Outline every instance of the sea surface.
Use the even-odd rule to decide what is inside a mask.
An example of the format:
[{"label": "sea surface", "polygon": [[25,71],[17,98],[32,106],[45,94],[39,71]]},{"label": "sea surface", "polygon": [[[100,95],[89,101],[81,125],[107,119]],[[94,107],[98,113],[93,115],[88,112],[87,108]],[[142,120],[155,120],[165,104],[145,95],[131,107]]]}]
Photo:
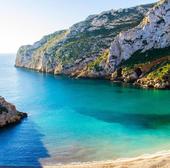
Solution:
[{"label": "sea surface", "polygon": [[19,110],[28,113],[28,118],[24,120],[20,124],[0,130],[0,165],[22,166],[51,165],[62,163],[80,162],[106,160],[128,157],[132,157],[148,153],[152,153],[170,149],[170,91],[160,90],[147,90],[115,84],[109,81],[101,80],[74,79],[31,71],[14,67],[15,55],[9,54],[0,54],[0,95],[4,97],[9,101],[15,104]]}]

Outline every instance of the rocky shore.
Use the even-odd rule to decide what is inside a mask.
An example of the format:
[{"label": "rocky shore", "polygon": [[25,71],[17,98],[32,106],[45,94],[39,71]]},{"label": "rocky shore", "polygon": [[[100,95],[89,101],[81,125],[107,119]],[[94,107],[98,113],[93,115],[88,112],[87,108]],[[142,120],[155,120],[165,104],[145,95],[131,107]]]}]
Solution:
[{"label": "rocky shore", "polygon": [[118,82],[129,83],[139,87],[147,88],[166,89],[170,89],[170,65],[169,67],[170,56],[167,55],[161,58],[155,59],[152,61],[143,63],[139,63],[134,65],[128,65],[130,66],[121,65],[123,66],[117,69],[112,75],[111,80]]},{"label": "rocky shore", "polygon": [[17,123],[21,121],[22,119],[27,117],[27,114],[22,112],[19,112],[14,105],[8,102],[2,97],[0,95],[0,128],[3,127],[7,126],[8,125]]},{"label": "rocky shore", "polygon": [[21,46],[17,54],[15,65],[17,67],[27,68],[43,72],[52,73],[56,75],[62,74],[79,78],[102,78],[129,83],[145,88],[168,89],[170,88],[170,10],[170,0],[161,0],[156,4],[148,4],[126,9],[112,10],[103,12],[98,15],[94,15],[90,16],[85,20],[72,26],[67,30],[62,30],[46,36],[32,45]]}]

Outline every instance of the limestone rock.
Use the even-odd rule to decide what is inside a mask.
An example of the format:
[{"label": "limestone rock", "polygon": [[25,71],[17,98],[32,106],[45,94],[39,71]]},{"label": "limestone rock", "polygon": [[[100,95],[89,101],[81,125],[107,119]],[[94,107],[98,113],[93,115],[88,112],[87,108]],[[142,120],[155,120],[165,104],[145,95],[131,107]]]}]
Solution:
[{"label": "limestone rock", "polygon": [[110,48],[110,63],[114,71],[119,64],[123,61],[129,59],[135,52],[139,51],[144,52],[151,49],[156,48],[165,48],[170,46],[170,0],[162,0],[150,10],[146,16],[140,24],[136,27],[127,31],[123,32],[120,33],[115,39]]},{"label": "limestone rock", "polygon": [[45,72],[56,74],[64,74],[76,77],[105,78],[117,81],[129,82],[142,87],[151,88],[157,88],[161,89],[166,88],[170,89],[170,0],[161,0],[156,4],[152,4],[139,6],[132,8],[106,11],[96,15],[91,15],[85,20],[74,25],[67,30],[58,31],[54,33],[44,37],[39,41],[32,45],[22,46],[18,52],[15,65],[18,67],[23,67]]},{"label": "limestone rock", "polygon": [[[58,31],[54,33],[44,37],[39,41],[31,45],[22,46],[18,51],[15,64],[18,67],[23,67],[33,69],[39,71],[52,73],[59,74],[69,74],[75,73],[75,71],[84,69],[88,64],[96,59],[102,52],[110,47],[111,43],[116,35],[121,32],[137,26],[144,17],[144,16],[153,5],[154,4],[149,4],[135,7],[127,9],[115,10],[106,11],[101,13],[101,14],[89,16],[87,19],[74,25],[67,30]],[[91,73],[96,73],[95,71]]]},{"label": "limestone rock", "polygon": [[7,125],[16,123],[20,121],[24,118],[27,117],[27,114],[22,112],[17,111],[16,107],[12,104],[8,102],[2,97],[0,95],[0,127],[3,127]]}]

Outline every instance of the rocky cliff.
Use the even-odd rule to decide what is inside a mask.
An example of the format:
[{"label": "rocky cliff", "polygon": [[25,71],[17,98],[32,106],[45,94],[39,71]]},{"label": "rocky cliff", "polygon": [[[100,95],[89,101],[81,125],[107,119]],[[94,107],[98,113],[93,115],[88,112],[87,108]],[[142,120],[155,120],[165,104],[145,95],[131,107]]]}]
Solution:
[{"label": "rocky cliff", "polygon": [[[122,32],[116,37],[110,48],[109,62],[111,67],[112,67],[113,71],[117,69],[117,67],[123,67],[121,75],[119,70],[119,77],[125,81],[135,82],[137,84],[141,85],[145,87],[166,88],[170,88],[170,58],[169,60],[170,54],[170,0],[162,0],[152,8],[140,24],[136,27],[128,31]],[[136,69],[141,72],[139,74],[135,73]]]},{"label": "rocky cliff", "polygon": [[170,0],[161,0],[156,4],[152,4],[126,9],[121,9],[117,11],[113,10],[90,16],[84,21],[74,25],[68,30],[60,31],[45,37],[41,40],[33,45],[21,47],[18,52],[16,60],[16,66],[29,68],[45,72],[50,72],[56,74],[66,74],[78,77],[108,78],[114,81],[118,81],[135,84],[143,87],[158,88],[170,88]]},{"label": "rocky cliff", "polygon": [[12,104],[8,102],[2,97],[0,95],[0,127],[3,127],[7,125],[16,123],[20,121],[24,118],[28,116],[26,115],[28,114],[20,112],[16,110],[16,107]]},{"label": "rocky cliff", "polygon": [[128,31],[120,33],[115,39],[110,48],[110,62],[112,62],[113,66],[114,67],[115,67],[120,64],[121,61],[129,59],[134,53],[138,51],[142,52],[142,53],[151,49],[165,48],[170,46],[170,0],[163,0],[165,1],[161,1],[156,5],[154,6],[143,20],[138,26]]},{"label": "rocky cliff", "polygon": [[129,29],[138,25],[144,17],[144,16],[153,5],[154,4],[139,6],[127,9],[113,10],[107,11],[102,13],[98,15],[93,15],[89,16],[86,20],[76,24],[67,30],[58,31],[54,33],[44,37],[39,41],[31,45],[22,46],[18,51],[15,65],[19,67],[24,67],[44,72],[49,72],[57,74],[71,74],[83,69],[87,65],[94,60],[100,56],[104,51],[110,47],[111,43],[116,35],[122,31],[125,31]]}]

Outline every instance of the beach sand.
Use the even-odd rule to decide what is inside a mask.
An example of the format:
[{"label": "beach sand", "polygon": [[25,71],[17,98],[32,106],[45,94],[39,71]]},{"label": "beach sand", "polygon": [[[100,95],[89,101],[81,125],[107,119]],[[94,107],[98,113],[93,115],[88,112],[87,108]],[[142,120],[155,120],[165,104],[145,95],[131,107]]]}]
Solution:
[{"label": "beach sand", "polygon": [[163,151],[165,152],[161,152],[151,155],[145,155],[134,158],[121,159],[110,161],[88,162],[86,163],[74,163],[66,165],[50,166],[45,166],[42,168],[170,168],[170,151]]}]

